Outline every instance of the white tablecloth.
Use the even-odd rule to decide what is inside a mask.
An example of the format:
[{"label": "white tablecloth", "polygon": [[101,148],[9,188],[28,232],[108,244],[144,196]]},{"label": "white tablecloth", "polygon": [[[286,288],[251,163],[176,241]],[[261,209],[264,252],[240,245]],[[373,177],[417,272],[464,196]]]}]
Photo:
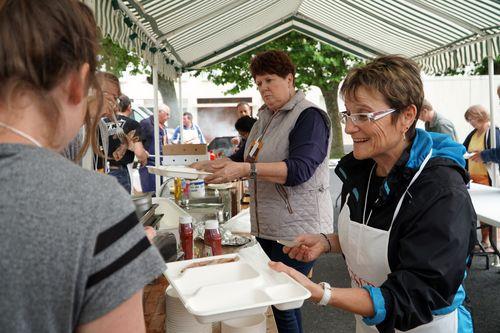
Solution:
[{"label": "white tablecloth", "polygon": [[496,188],[478,184],[472,183],[469,192],[475,210],[479,220],[492,226],[496,227],[500,227],[500,188]]}]

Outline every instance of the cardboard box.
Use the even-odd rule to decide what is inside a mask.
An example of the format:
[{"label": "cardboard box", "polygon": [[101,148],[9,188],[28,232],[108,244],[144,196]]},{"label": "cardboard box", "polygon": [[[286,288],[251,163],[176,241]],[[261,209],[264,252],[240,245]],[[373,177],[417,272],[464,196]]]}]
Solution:
[{"label": "cardboard box", "polygon": [[163,155],[207,155],[207,144],[168,144],[163,146]]}]

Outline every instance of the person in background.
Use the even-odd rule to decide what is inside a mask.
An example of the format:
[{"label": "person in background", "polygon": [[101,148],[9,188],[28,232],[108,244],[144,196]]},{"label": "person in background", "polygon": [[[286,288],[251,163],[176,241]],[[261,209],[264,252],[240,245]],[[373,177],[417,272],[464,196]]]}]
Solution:
[{"label": "person in background", "polygon": [[[185,112],[183,115],[183,144],[205,144],[206,141],[199,126],[193,123],[193,117],[191,113]],[[176,127],[176,128],[172,137],[172,143],[180,143],[180,126]]]},{"label": "person in background", "polygon": [[240,118],[246,116],[252,117],[252,112],[251,107],[247,102],[239,102],[237,105],[236,109],[237,113],[237,117]]},{"label": "person in background", "polygon": [[[464,116],[466,120],[474,129],[468,135],[463,144],[468,152],[481,156],[480,154],[485,150],[491,148],[489,113],[487,111],[482,105],[473,105],[467,109]],[[473,182],[488,186],[492,186],[492,180],[497,169],[497,166],[493,165],[486,165],[477,158],[469,158],[466,163],[466,167]],[[489,238],[490,236],[490,229],[482,223],[480,224],[484,226],[481,230],[481,244],[486,251],[489,252],[493,251]],[[496,127],[496,142],[500,142],[500,130]]]},{"label": "person in background", "polygon": [[399,56],[390,55],[377,58],[365,65],[351,69],[344,80],[340,93],[345,102],[346,111],[341,113],[341,119],[345,126],[345,132],[353,138],[353,151],[340,160],[335,171],[343,183],[342,192],[342,207],[338,220],[338,234],[310,234],[298,236],[295,241],[299,245],[283,248],[290,258],[307,261],[314,260],[327,251],[343,255],[351,281],[351,288],[338,288],[325,282],[317,284],[299,272],[281,263],[270,263],[271,268],[288,274],[311,292],[313,301],[325,306],[329,305],[355,314],[356,333],[422,332],[460,333],[473,331],[471,314],[463,305],[466,298],[463,283],[466,276],[466,262],[474,246],[476,216],[466,185],[468,181],[464,158],[465,149],[448,136],[415,128],[423,100],[424,93],[418,65],[413,61]]},{"label": "person in background", "polygon": [[91,145],[97,152],[96,129],[101,115],[102,93],[95,74],[100,37],[91,9],[76,0],[43,1],[39,0],[9,0],[0,2],[0,179],[2,186],[0,193],[0,332],[146,333],[141,288],[164,271],[165,263],[155,247],[151,246],[138,220],[130,196],[110,177],[84,169],[60,155],[60,151],[73,139],[84,124],[86,132],[82,152]]},{"label": "person in background", "polygon": [[[238,120],[239,119],[246,116],[251,117],[251,108],[249,104],[245,102],[239,102],[237,105],[236,110]],[[235,146],[234,152],[235,152],[239,151],[242,147],[243,146],[242,142],[239,137],[234,137],[231,139],[231,143]]]},{"label": "person in background", "polygon": [[424,99],[419,119],[425,123],[425,130],[429,132],[433,132],[445,134],[450,135],[454,141],[458,142],[458,137],[454,126],[452,122],[444,117],[434,110],[432,105],[428,100]]},{"label": "person in background", "polygon": [[135,156],[143,166],[146,164],[148,155],[141,142],[140,124],[129,116],[132,113],[130,99],[126,96],[121,94],[121,92],[118,78],[110,73],[99,73],[98,76],[100,78],[104,96],[105,97],[106,117],[102,118],[102,122],[106,128],[107,136],[107,146],[108,148],[107,159],[109,163],[109,175],[115,177],[128,193],[131,194],[131,180],[127,165],[134,162]]},{"label": "person in background", "polygon": [[[481,152],[470,157],[470,160],[477,162],[486,163],[492,162],[495,163],[500,164],[500,142],[496,141],[496,148],[486,149]],[[500,101],[500,84],[497,88],[497,95]]]},{"label": "person in background", "polygon": [[249,116],[244,116],[239,118],[235,124],[235,128],[238,132],[241,139],[240,139],[239,143],[238,148],[229,158],[231,160],[235,162],[244,162],[244,154],[246,142],[251,130],[253,126],[257,120]]},{"label": "person in background", "polygon": [[[155,159],[154,157],[155,153],[154,130],[154,116],[152,115],[140,122],[143,144],[149,155],[146,165],[152,166],[155,165]],[[170,109],[168,105],[163,104],[159,106],[158,112],[158,117],[159,127],[158,131],[159,137],[159,142],[160,152],[163,145],[168,144],[167,127],[167,122],[170,117]],[[149,173],[146,166],[141,166],[139,170],[142,192],[155,192],[155,175]]]},{"label": "person in background", "polygon": [[[276,240],[291,240],[304,231],[329,233],[333,231],[333,206],[329,189],[329,172],[328,163],[332,137],[330,120],[326,112],[305,98],[305,94],[295,88],[295,66],[286,52],[274,50],[257,54],[251,61],[250,68],[252,76],[265,103],[259,110],[258,117],[247,139],[244,154],[244,161],[234,162],[228,159],[194,163],[192,167],[214,172],[204,180],[208,183],[223,183],[242,178],[250,178],[250,203],[251,231],[267,255],[274,261],[281,261],[305,274],[310,272],[314,263],[292,259],[282,253],[283,245]],[[272,307],[279,333],[302,332],[302,319],[300,309],[282,311]]]}]

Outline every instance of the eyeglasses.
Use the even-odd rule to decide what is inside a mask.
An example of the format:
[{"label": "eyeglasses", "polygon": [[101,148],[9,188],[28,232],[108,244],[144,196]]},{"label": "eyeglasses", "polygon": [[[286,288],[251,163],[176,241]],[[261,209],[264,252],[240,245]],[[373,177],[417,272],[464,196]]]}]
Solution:
[{"label": "eyeglasses", "polygon": [[356,125],[364,124],[368,121],[374,122],[396,111],[396,109],[388,109],[386,110],[368,113],[364,113],[348,114],[351,112],[347,111],[340,112],[340,118],[342,124],[346,124],[348,118]]}]

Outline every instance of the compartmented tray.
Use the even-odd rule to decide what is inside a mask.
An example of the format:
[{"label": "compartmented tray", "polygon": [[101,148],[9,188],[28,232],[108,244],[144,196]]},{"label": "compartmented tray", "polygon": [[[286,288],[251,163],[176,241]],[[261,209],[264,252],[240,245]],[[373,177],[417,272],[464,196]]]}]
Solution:
[{"label": "compartmented tray", "polygon": [[[274,271],[268,267],[269,259],[258,244],[252,247],[242,249],[239,253],[168,263],[165,275],[178,294],[180,299],[188,311],[201,323],[208,323],[256,314],[265,313],[268,306],[273,305],[282,311],[301,307],[305,299],[310,297],[309,291],[286,274]],[[237,261],[190,268],[184,270],[190,264],[219,259],[233,259]]]}]

